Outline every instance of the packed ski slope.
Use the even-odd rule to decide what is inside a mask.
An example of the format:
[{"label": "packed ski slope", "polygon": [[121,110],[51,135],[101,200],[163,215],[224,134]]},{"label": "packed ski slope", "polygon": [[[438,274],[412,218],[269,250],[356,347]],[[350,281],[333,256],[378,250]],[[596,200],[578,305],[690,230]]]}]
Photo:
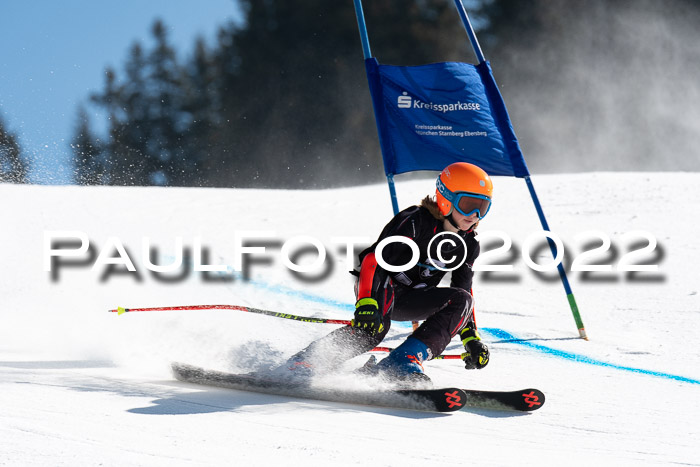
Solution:
[{"label": "packed ski slope", "polygon": [[[189,311],[118,314],[106,312],[112,308],[200,304],[240,304],[304,315],[350,318],[354,291],[343,251],[332,242],[335,237],[375,237],[392,214],[385,185],[316,191],[0,186],[2,206],[0,297],[0,465],[421,465],[700,465],[700,355],[697,335],[700,328],[699,246],[700,174],[664,173],[589,174],[540,176],[533,178],[553,230],[564,242],[568,261],[602,242],[575,236],[594,229],[611,237],[612,250],[586,262],[613,265],[613,271],[569,274],[590,341],[579,340],[562,287],[553,273],[535,274],[521,256],[527,236],[541,229],[522,180],[495,178],[495,205],[480,227],[482,243],[497,247],[493,231],[503,231],[514,243],[509,252],[488,262],[515,265],[512,272],[478,273],[475,287],[477,319],[493,356],[486,370],[466,372],[458,361],[431,361],[425,366],[436,384],[488,389],[540,388],[548,395],[545,407],[530,414],[475,410],[445,415],[296,399],[189,385],[174,380],[168,369],[171,361],[182,361],[221,370],[246,371],[274,365],[334,327],[229,311]],[[184,266],[169,274],[146,270],[141,245],[145,236],[158,251],[155,264],[167,264],[178,255],[177,236],[192,253],[198,249],[194,238],[201,237],[204,264],[232,266],[235,258],[234,238],[250,231],[274,231],[255,244],[267,248],[241,273],[197,273]],[[290,272],[279,257],[282,241],[300,235],[316,237],[328,248],[329,269],[299,278]],[[89,238],[91,251],[45,272],[45,231],[80,231]],[[658,242],[656,249],[633,262],[659,264],[659,271],[629,274],[615,269],[623,255],[648,243],[637,231],[648,231]],[[434,190],[432,179],[397,183],[401,207],[409,206]],[[123,245],[137,272],[92,263],[115,255],[114,237]],[[410,332],[406,326],[393,326],[387,344],[396,344]],[[540,264],[550,261],[549,251],[540,247],[530,255]],[[300,265],[315,258],[310,254],[296,258]],[[359,358],[346,364],[348,369],[363,363]],[[447,353],[460,352],[456,339]]]}]

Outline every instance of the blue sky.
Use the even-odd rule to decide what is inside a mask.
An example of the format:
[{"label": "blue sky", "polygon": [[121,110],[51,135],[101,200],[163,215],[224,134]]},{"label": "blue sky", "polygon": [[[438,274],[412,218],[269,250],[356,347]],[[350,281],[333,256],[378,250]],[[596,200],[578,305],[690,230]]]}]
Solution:
[{"label": "blue sky", "polygon": [[[150,28],[155,18],[161,18],[168,28],[170,40],[182,59],[190,55],[196,37],[202,35],[211,45],[219,26],[231,20],[240,20],[236,0],[125,0],[115,1],[65,0],[3,0],[0,10],[0,114],[10,131],[18,136],[24,154],[32,163],[31,181],[36,183],[63,184],[71,182],[71,169],[68,162],[77,109],[80,104],[87,104],[89,95],[102,89],[105,67],[112,66],[121,71],[130,46],[136,40],[150,47],[151,41]],[[87,107],[92,115],[97,109]],[[99,122],[93,118],[95,127]]]}]

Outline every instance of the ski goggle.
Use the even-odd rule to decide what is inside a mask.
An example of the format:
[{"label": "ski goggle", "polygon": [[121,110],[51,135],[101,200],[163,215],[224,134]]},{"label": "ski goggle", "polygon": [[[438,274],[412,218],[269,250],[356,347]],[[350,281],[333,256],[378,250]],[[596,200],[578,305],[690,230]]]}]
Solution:
[{"label": "ski goggle", "polygon": [[460,192],[454,194],[453,207],[461,214],[468,217],[475,213],[480,220],[484,218],[490,209],[491,205],[491,199],[484,195]]},{"label": "ski goggle", "polygon": [[439,193],[452,204],[453,208],[463,215],[468,217],[475,213],[480,220],[484,218],[490,209],[491,205],[491,198],[487,196],[479,194],[466,192],[458,192],[454,193],[445,186],[440,177],[437,177],[436,186]]}]

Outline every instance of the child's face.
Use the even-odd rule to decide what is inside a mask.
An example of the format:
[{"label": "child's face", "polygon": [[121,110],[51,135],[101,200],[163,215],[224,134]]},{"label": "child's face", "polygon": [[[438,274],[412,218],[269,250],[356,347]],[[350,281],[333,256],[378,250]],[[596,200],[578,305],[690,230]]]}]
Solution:
[{"label": "child's face", "polygon": [[475,223],[479,221],[479,217],[476,213],[466,216],[460,213],[455,209],[452,213],[453,218],[456,223],[459,227],[460,230],[464,231],[468,231]]}]

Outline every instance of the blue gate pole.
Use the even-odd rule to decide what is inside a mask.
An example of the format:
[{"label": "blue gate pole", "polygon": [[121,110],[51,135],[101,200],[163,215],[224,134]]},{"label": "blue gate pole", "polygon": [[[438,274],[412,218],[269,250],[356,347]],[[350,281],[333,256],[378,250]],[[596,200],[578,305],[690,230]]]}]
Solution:
[{"label": "blue gate pole", "polygon": [[387,179],[389,187],[393,211],[395,215],[399,213],[399,209],[396,191],[394,181],[394,174],[387,174]]},{"label": "blue gate pole", "polygon": [[[564,268],[562,263],[560,262],[557,267],[573,316],[581,338],[588,340],[588,338],[572,291]],[[485,62],[485,58],[472,26],[465,8],[461,0],[453,0],[457,9],[479,63]],[[524,178],[535,207],[542,226],[545,231],[550,232],[550,230],[541,205],[529,175]],[[555,259],[557,255],[556,246],[552,239],[548,238],[550,249]]]},{"label": "blue gate pole", "polygon": [[[572,291],[562,262],[558,262],[557,269],[567,297],[580,337],[588,341],[588,339],[573,292]],[[524,177],[527,186],[534,204],[542,226],[545,231],[550,232],[550,230],[541,205],[529,175]],[[557,255],[557,249],[553,240],[548,237],[547,240],[554,259]]]},{"label": "blue gate pole", "polygon": [[371,58],[371,53],[368,36],[361,0],[354,0],[354,4],[358,26],[361,38],[364,60]]},{"label": "blue gate pole", "polygon": [[[365,60],[372,57],[365,20],[361,0],[354,0],[354,4],[356,15],[363,51],[363,55]],[[399,210],[394,180],[394,174],[392,173],[386,175],[387,178],[394,215],[398,214]],[[377,125],[379,125],[379,121],[376,121]]]},{"label": "blue gate pole", "polygon": [[464,26],[471,44],[479,63],[485,62],[485,58],[484,56],[477,38],[472,26],[465,8],[461,0],[454,0],[454,2]]}]

